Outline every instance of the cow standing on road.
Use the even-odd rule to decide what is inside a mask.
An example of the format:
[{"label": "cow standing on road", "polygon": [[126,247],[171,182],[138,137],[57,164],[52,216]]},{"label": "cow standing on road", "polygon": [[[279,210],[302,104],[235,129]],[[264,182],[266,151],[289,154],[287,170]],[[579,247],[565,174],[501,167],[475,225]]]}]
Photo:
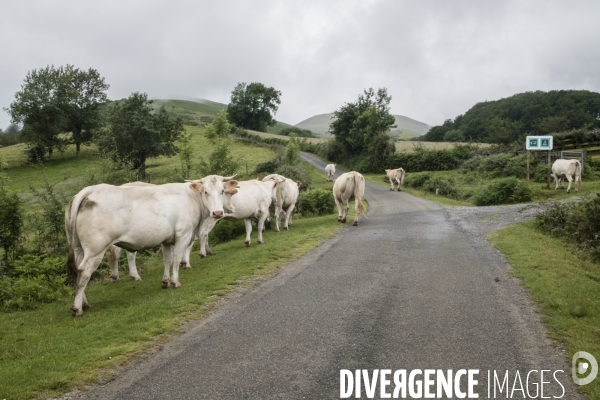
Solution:
[{"label": "cow standing on road", "polygon": [[[349,207],[348,203],[353,199],[355,200],[355,218],[353,223],[354,227],[358,225],[358,214],[367,212],[366,208],[362,202],[365,190],[365,179],[361,174],[355,171],[351,171],[343,174],[334,181],[333,192],[335,202],[338,209],[338,221],[344,223],[345,223]],[[340,203],[342,203],[343,207],[341,206]]]},{"label": "cow standing on road", "polygon": [[396,182],[398,186],[397,190],[401,192],[401,187],[404,181],[405,176],[405,172],[403,168],[399,168],[397,169],[387,169],[385,170],[388,178],[390,182],[391,186],[390,190],[393,191],[394,189],[394,182]]},{"label": "cow standing on road", "polygon": [[76,275],[76,293],[72,308],[74,316],[81,316],[89,306],[84,291],[92,274],[97,268],[105,253],[111,245],[116,245],[131,252],[162,245],[164,268],[162,287],[180,287],[179,276],[179,265],[192,241],[198,226],[208,219],[218,220],[224,216],[223,199],[227,187],[235,188],[238,181],[229,181],[224,185],[222,176],[210,175],[199,180],[187,183],[173,183],[150,187],[120,187],[104,184],[86,187],[71,199],[65,211],[65,224],[69,250],[67,269],[72,276]]},{"label": "cow standing on road", "polygon": [[578,192],[581,184],[581,175],[582,171],[581,164],[578,160],[572,160],[560,159],[555,161],[552,167],[552,176],[555,181],[555,189],[558,189],[558,184],[561,183],[564,176],[569,182],[567,193],[570,193],[571,185],[572,181],[575,180],[575,192]]},{"label": "cow standing on road", "polygon": [[327,179],[328,181],[332,181],[334,180],[335,168],[335,164],[328,164],[325,168],[326,176],[327,174]]}]

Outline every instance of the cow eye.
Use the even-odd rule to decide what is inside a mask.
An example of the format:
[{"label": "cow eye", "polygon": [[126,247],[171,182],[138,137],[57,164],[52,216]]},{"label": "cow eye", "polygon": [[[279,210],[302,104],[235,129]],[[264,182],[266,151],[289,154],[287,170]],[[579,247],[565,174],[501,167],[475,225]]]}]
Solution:
[{"label": "cow eye", "polygon": [[224,194],[224,188],[221,193],[222,194]]},{"label": "cow eye", "polygon": [[209,195],[207,191],[206,190],[205,193],[208,197]]}]

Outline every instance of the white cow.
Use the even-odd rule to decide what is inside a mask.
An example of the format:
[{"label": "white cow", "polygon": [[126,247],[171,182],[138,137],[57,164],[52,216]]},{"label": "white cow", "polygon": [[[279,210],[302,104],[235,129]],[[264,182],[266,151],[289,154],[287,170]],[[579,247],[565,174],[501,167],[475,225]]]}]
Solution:
[{"label": "white cow", "polygon": [[[344,223],[345,223],[349,207],[348,202],[354,199],[355,201],[355,218],[353,223],[354,227],[358,225],[358,214],[367,212],[366,208],[362,202],[365,190],[365,179],[361,174],[355,171],[351,171],[343,174],[334,181],[333,192],[335,202],[338,209],[338,221]],[[341,202],[343,205],[343,211],[340,204]]]},{"label": "white cow", "polygon": [[[252,220],[257,221],[258,225],[258,243],[263,243],[262,235],[264,230],[264,223],[269,214],[269,206],[276,197],[276,189],[278,182],[271,180],[264,182],[255,180],[237,182],[237,194],[231,197],[230,212],[225,214],[223,219],[233,221],[244,220],[246,229],[246,236],[245,243],[248,248],[251,244]],[[208,243],[208,234],[218,221],[211,219],[205,221],[200,230],[200,256],[203,257],[211,253]]]},{"label": "white cow", "polygon": [[284,225],[285,230],[289,230],[289,227],[292,223],[292,215],[299,196],[299,188],[301,185],[301,181],[294,181],[281,175],[276,174],[272,174],[263,178],[262,181],[265,182],[271,180],[278,182],[276,189],[276,197],[274,201],[275,209],[274,213],[276,229],[274,230],[280,232],[280,220],[282,212],[285,216]]},{"label": "white cow", "polygon": [[[112,268],[111,279],[115,282],[120,282],[119,274],[118,263],[122,250],[120,247],[113,245],[106,252],[109,264]],[[137,281],[141,281],[142,280],[138,273],[136,263],[136,256],[137,252],[132,252],[126,251],[129,273],[130,277]],[[230,212],[229,208],[231,203],[231,196],[237,193],[236,188],[231,187],[227,187],[224,192],[225,196],[223,196],[223,205],[225,213]],[[194,240],[188,248],[184,257],[181,262],[180,266],[185,269],[191,268],[190,261],[190,255],[193,244],[194,241],[199,238],[200,230],[199,228],[194,235]],[[157,186],[150,183],[141,182],[137,181],[124,184],[120,186],[137,186],[154,187]],[[226,182],[232,180],[235,175],[230,177],[223,177],[223,181]]]},{"label": "white cow", "polygon": [[[132,252],[162,245],[164,268],[162,287],[180,287],[179,276],[179,265],[199,226],[207,219],[218,220],[224,216],[223,205],[223,198],[227,189],[236,187],[238,181],[230,181],[224,185],[222,176],[210,175],[200,180],[187,183],[173,183],[150,187],[120,187],[104,184],[86,187],[71,199],[65,211],[65,223],[67,239],[69,244],[68,271],[71,275],[76,275],[76,293],[72,308],[74,316],[81,316],[89,306],[85,294],[85,288],[92,274],[97,268],[108,248],[113,244]],[[169,274],[172,266],[172,275]]]},{"label": "white cow", "polygon": [[405,177],[405,172],[403,168],[400,168],[396,169],[385,169],[388,178],[390,182],[391,186],[390,190],[393,191],[394,189],[394,182],[396,182],[398,186],[397,190],[401,192],[401,185],[403,184]]},{"label": "white cow", "polygon": [[555,189],[558,189],[558,184],[561,183],[564,176],[569,182],[567,193],[570,193],[571,185],[574,178],[575,182],[575,191],[578,192],[581,184],[581,174],[582,170],[581,163],[577,160],[573,160],[559,159],[554,162],[552,169],[552,176],[555,181]]},{"label": "white cow", "polygon": [[326,176],[327,174],[327,179],[328,181],[332,181],[334,180],[335,168],[335,164],[328,164],[325,168]]}]

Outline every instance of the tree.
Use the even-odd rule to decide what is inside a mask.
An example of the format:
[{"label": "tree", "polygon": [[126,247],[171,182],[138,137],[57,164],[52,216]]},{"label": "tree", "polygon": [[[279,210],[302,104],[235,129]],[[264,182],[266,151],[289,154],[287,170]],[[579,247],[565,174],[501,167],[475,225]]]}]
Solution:
[{"label": "tree", "polygon": [[229,133],[230,125],[227,119],[227,112],[223,109],[217,113],[217,115],[211,123],[206,125],[204,131],[205,136],[212,144],[216,144],[218,142],[222,139],[227,137]]},{"label": "tree", "polygon": [[100,108],[108,99],[106,92],[110,87],[100,75],[97,70],[91,68],[86,71],[80,70],[67,65],[65,72],[68,76],[68,89],[67,100],[64,111],[66,115],[66,130],[71,131],[73,141],[76,146],[76,155],[80,156],[80,146],[83,144],[89,144],[92,140],[94,130],[100,128],[104,123]]},{"label": "tree", "polygon": [[23,123],[24,127],[21,133],[22,139],[33,149],[47,149],[49,158],[53,160],[53,150],[57,147],[60,151],[66,144],[64,139],[59,136],[63,129],[65,121],[63,110],[67,102],[66,98],[67,94],[64,69],[49,66],[43,69],[30,71],[26,77],[20,91],[15,94],[15,101],[5,110],[10,114],[13,123]]},{"label": "tree", "polygon": [[204,134],[211,144],[215,146],[213,151],[209,156],[208,160],[201,159],[199,165],[199,173],[204,176],[209,175],[221,175],[226,176],[234,174],[239,167],[239,163],[231,153],[231,144],[234,142],[228,137],[230,129],[226,110],[220,110],[212,122],[205,127]]},{"label": "tree", "polygon": [[267,87],[261,83],[256,82],[248,84],[241,82],[235,87],[231,94],[231,99],[227,109],[228,119],[231,123],[243,128],[265,132],[268,126],[272,126],[276,124],[274,117],[277,111],[280,100],[281,92],[276,90],[272,87]]},{"label": "tree", "polygon": [[372,170],[378,168],[387,155],[396,151],[389,135],[390,130],[394,127],[395,117],[389,113],[389,105],[391,97],[385,88],[379,89],[376,94],[371,87],[358,97],[357,101],[353,103],[347,103],[334,113],[335,120],[330,124],[330,131],[334,136],[334,148],[338,150],[329,156],[335,161],[355,158],[360,156],[367,159],[368,165],[364,167]]},{"label": "tree", "polygon": [[146,159],[161,156],[172,156],[178,152],[175,143],[183,129],[183,123],[180,117],[175,118],[169,115],[163,106],[155,113],[150,105],[152,101],[147,100],[147,93],[134,93],[128,98],[116,103],[111,108],[109,118],[110,127],[109,140],[105,140],[102,145],[103,149],[112,152],[116,159],[128,165],[139,172],[140,176],[145,177]]}]

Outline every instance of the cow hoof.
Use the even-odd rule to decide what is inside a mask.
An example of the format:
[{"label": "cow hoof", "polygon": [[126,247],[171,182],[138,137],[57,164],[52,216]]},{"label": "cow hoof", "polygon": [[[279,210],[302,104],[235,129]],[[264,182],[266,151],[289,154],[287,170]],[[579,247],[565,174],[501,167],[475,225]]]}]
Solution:
[{"label": "cow hoof", "polygon": [[393,191],[395,189],[391,188],[390,191]]},{"label": "cow hoof", "polygon": [[162,281],[161,287],[164,289],[167,289],[169,286],[169,281]]},{"label": "cow hoof", "polygon": [[402,189],[398,188],[398,191],[401,192],[401,190]]},{"label": "cow hoof", "polygon": [[570,190],[567,190],[567,193],[570,193]]},{"label": "cow hoof", "polygon": [[201,258],[205,258],[208,257],[204,254],[201,253],[199,254]]},{"label": "cow hoof", "polygon": [[111,278],[113,283],[118,283],[120,282],[120,278],[118,277],[112,276],[111,274],[110,278]]},{"label": "cow hoof", "polygon": [[181,268],[184,269],[190,269],[192,268],[191,265],[187,264],[183,265],[181,265]]},{"label": "cow hoof", "polygon": [[245,243],[246,247],[250,247],[251,246],[251,242],[247,241]]},{"label": "cow hoof", "polygon": [[289,231],[289,227],[287,225],[285,228],[286,231]]},{"label": "cow hoof", "polygon": [[90,305],[87,303],[83,303],[82,306],[82,310],[88,310],[90,309]]},{"label": "cow hoof", "polygon": [[141,277],[137,276],[131,276],[131,278],[135,281],[142,281]]},{"label": "cow hoof", "polygon": [[346,223],[347,222],[346,218],[344,218],[340,221],[343,223]]},{"label": "cow hoof", "polygon": [[358,226],[358,222],[356,221],[354,221],[353,224],[353,226]]},{"label": "cow hoof", "polygon": [[181,286],[182,286],[180,282],[176,282],[171,284],[173,288],[181,288]]},{"label": "cow hoof", "polygon": [[72,316],[75,317],[79,317],[83,315],[83,311],[81,309],[77,309],[77,308],[73,306],[71,309],[73,311]]},{"label": "cow hoof", "polygon": [[275,230],[276,232],[280,232],[280,229],[276,228]]}]

